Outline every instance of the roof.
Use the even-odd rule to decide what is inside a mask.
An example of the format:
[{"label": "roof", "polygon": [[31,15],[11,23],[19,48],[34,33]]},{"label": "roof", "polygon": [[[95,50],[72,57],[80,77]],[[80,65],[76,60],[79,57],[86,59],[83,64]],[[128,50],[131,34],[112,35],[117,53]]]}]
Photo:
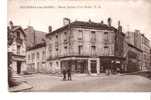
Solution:
[{"label": "roof", "polygon": [[46,43],[44,42],[42,43],[36,44],[35,46],[28,48],[27,52],[28,51],[34,50],[39,48],[46,47]]},{"label": "roof", "polygon": [[13,26],[13,29],[12,27],[11,32],[15,32],[17,30],[21,30],[25,38],[26,36],[26,35],[24,31],[21,26]]},{"label": "roof", "polygon": [[46,36],[48,36],[54,33],[56,33],[62,31],[70,26],[72,28],[81,28],[90,29],[103,30],[110,30],[117,31],[117,29],[115,27],[106,25],[106,24],[91,22],[77,21],[75,21],[70,24],[63,26],[62,27],[55,30],[50,33],[46,34]]},{"label": "roof", "polygon": [[46,33],[41,31],[35,30],[33,27],[29,26],[29,27],[24,29],[24,31],[27,37],[26,40],[28,41],[25,42],[26,44],[27,49],[28,47],[32,47],[36,44],[38,44],[42,43],[45,39],[45,35]]},{"label": "roof", "polygon": [[128,45],[129,46],[136,49],[137,51],[144,52],[142,50],[129,43],[127,43]]}]

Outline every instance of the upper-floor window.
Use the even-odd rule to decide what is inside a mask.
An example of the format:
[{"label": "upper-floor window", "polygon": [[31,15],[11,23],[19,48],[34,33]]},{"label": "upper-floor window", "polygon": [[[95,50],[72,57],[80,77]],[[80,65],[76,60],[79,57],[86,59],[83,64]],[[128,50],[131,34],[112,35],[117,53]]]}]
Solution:
[{"label": "upper-floor window", "polygon": [[42,53],[42,59],[45,59],[46,54],[44,50]]},{"label": "upper-floor window", "polygon": [[35,58],[35,53],[32,53],[32,62]]},{"label": "upper-floor window", "polygon": [[95,31],[91,31],[91,40],[95,41],[96,39],[96,32]]},{"label": "upper-floor window", "polygon": [[83,40],[83,31],[82,30],[78,30],[78,40]]},{"label": "upper-floor window", "polygon": [[96,54],[96,46],[91,46],[91,54],[94,55]]},{"label": "upper-floor window", "polygon": [[20,47],[21,49],[20,45],[17,45],[17,54],[20,55]]},{"label": "upper-floor window", "polygon": [[56,39],[58,39],[58,35],[56,35]]},{"label": "upper-floor window", "polygon": [[40,56],[38,51],[37,54],[37,59],[39,59],[39,55]]},{"label": "upper-floor window", "polygon": [[81,55],[83,46],[81,45],[79,45],[78,48],[78,54]]},{"label": "upper-floor window", "polygon": [[64,46],[64,54],[67,55],[67,46]]},{"label": "upper-floor window", "polygon": [[64,40],[67,40],[67,32],[64,32]]},{"label": "upper-floor window", "polygon": [[48,47],[49,53],[53,52],[52,51],[52,44],[49,44]]},{"label": "upper-floor window", "polygon": [[20,33],[21,32],[17,31],[17,39],[20,39]]},{"label": "upper-floor window", "polygon": [[28,54],[28,60],[30,60],[30,54]]},{"label": "upper-floor window", "polygon": [[105,56],[109,56],[110,51],[109,53],[109,47],[108,46],[104,46],[104,54]]},{"label": "upper-floor window", "polygon": [[108,34],[109,36],[108,32],[104,32],[104,42],[107,43],[109,42],[109,39]]}]

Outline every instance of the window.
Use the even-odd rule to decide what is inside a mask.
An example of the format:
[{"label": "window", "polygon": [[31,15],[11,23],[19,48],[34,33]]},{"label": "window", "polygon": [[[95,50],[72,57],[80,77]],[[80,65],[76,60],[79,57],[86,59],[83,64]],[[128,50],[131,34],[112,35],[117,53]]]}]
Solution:
[{"label": "window", "polygon": [[64,47],[65,51],[65,55],[67,55],[67,46]]},{"label": "window", "polygon": [[17,31],[17,39],[20,39],[20,33],[21,32]]},{"label": "window", "polygon": [[108,46],[104,46],[104,48],[108,48]]},{"label": "window", "polygon": [[28,60],[30,60],[30,54],[28,54]]},{"label": "window", "polygon": [[52,45],[50,43],[48,49],[49,49],[49,53],[53,52],[52,51]]},{"label": "window", "polygon": [[109,41],[108,32],[104,32],[104,36],[105,34],[104,38],[104,42],[107,44]]},{"label": "window", "polygon": [[104,56],[109,56],[110,51],[109,53],[109,47],[108,46],[104,46]]},{"label": "window", "polygon": [[58,39],[58,35],[56,35],[56,39]]},{"label": "window", "polygon": [[83,32],[84,31],[80,30],[78,32],[78,40],[83,40]]},{"label": "window", "polygon": [[35,58],[35,55],[36,54],[32,53],[32,62]]},{"label": "window", "polygon": [[18,45],[17,48],[17,54],[20,55],[20,45]]},{"label": "window", "polygon": [[96,46],[91,46],[91,52],[93,56],[96,54]]},{"label": "window", "polygon": [[94,41],[96,40],[96,32],[95,31],[91,31],[91,40]]},{"label": "window", "polygon": [[52,66],[52,63],[50,61],[49,65],[51,69]]},{"label": "window", "polygon": [[58,62],[56,62],[56,66],[58,67]]},{"label": "window", "polygon": [[64,38],[66,41],[67,37],[67,32],[64,32]]},{"label": "window", "polygon": [[39,52],[37,52],[37,59],[39,59]]},{"label": "window", "polygon": [[78,48],[78,53],[80,56],[82,49],[82,45],[79,45]]},{"label": "window", "polygon": [[45,59],[45,51],[43,51],[42,54],[42,56],[43,54],[42,59]]}]

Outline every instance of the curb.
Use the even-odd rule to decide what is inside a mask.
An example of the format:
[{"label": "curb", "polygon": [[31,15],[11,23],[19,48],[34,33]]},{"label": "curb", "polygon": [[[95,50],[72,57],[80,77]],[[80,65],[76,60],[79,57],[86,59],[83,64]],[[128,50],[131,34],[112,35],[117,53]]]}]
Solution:
[{"label": "curb", "polygon": [[26,90],[34,88],[33,87],[33,86],[29,84],[25,81],[23,81],[20,85],[10,88],[9,87],[9,92],[20,92]]}]

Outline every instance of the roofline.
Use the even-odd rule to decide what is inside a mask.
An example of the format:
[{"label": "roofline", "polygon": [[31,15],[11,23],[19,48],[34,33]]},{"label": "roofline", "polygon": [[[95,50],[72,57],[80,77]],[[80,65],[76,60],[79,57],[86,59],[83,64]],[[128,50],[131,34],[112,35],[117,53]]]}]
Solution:
[{"label": "roofline", "polygon": [[[75,22],[80,22],[87,23],[100,24],[102,23],[89,22],[83,21],[75,21],[67,25],[61,27],[55,30],[50,33],[46,34],[46,37],[53,34],[54,33],[59,32],[57,31],[62,31],[63,30],[71,25],[71,29],[72,28],[80,28],[80,25],[79,27],[75,26],[72,26]],[[113,29],[108,29],[106,30],[111,30],[115,31],[116,30],[117,32],[117,28],[113,27],[114,26],[109,27],[108,25],[104,24],[101,25],[106,25],[106,27],[111,28]],[[104,30],[102,29],[96,29],[99,30]],[[123,35],[126,35],[123,33],[122,31]],[[91,29],[90,27],[89,29]],[[93,27],[92,29],[94,29]],[[82,28],[83,28],[83,27],[82,26]]]},{"label": "roofline", "polygon": [[27,49],[27,51],[30,51],[38,49],[44,47],[46,47],[46,42],[42,42],[44,43],[40,43],[33,46]]}]

